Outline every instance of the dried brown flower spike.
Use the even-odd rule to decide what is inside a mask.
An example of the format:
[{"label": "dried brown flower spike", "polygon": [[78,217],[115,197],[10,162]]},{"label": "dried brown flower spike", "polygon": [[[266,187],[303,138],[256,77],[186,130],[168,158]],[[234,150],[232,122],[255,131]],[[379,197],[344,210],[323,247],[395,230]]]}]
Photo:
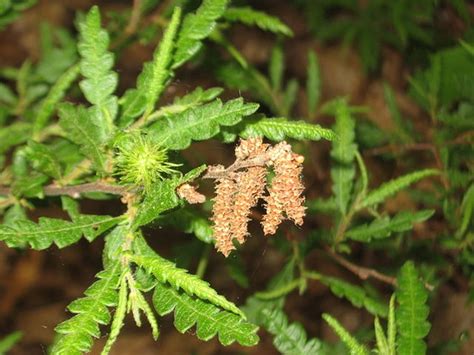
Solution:
[{"label": "dried brown flower spike", "polygon": [[196,187],[191,185],[187,183],[185,183],[177,188],[177,193],[180,198],[185,199],[188,203],[193,204],[199,204],[204,203],[206,199],[205,195],[202,194],[197,191],[196,192]]},{"label": "dried brown flower spike", "polygon": [[[288,143],[282,142],[273,147],[263,143],[261,138],[251,138],[246,140],[241,140],[235,151],[236,161],[226,169],[222,166],[209,167],[205,178],[213,178],[217,180],[212,219],[214,223],[214,237],[216,241],[216,248],[226,256],[234,249],[233,240],[235,239],[242,244],[248,234],[247,227],[251,208],[257,205],[259,199],[263,197],[266,202],[266,214],[262,221],[263,228],[266,235],[274,234],[282,221],[287,218],[293,221],[298,225],[302,225],[305,212],[303,205],[304,199],[301,195],[304,189],[301,179],[303,157],[292,152],[291,147]],[[263,196],[266,183],[267,167],[274,167],[275,175],[267,196]]]}]

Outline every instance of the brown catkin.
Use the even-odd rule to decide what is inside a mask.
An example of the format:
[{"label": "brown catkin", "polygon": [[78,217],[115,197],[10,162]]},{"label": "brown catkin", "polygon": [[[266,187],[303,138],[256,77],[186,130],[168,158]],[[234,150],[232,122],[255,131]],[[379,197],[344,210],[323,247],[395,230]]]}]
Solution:
[{"label": "brown catkin", "polygon": [[185,183],[177,188],[177,193],[180,198],[185,199],[188,203],[193,204],[200,204],[205,202],[206,198],[205,196],[197,191],[196,192],[196,187],[193,186],[187,183]]},{"label": "brown catkin", "polygon": [[[233,249],[235,249],[232,243],[231,223],[233,218],[233,210],[234,196],[237,190],[237,185],[233,179],[224,178],[217,181],[216,188],[216,196],[214,200],[212,221],[214,222],[214,238],[216,241],[216,248],[227,257]],[[225,169],[221,166],[209,167],[217,171]]]},{"label": "brown catkin", "polygon": [[302,225],[305,214],[304,199],[302,195],[304,188],[301,178],[303,157],[292,152],[289,144],[285,142],[281,142],[269,151],[269,157],[273,164],[275,174],[268,195],[264,197],[266,204],[266,213],[262,221],[263,230],[265,235],[273,235],[282,221],[286,218],[293,220],[298,225]]}]

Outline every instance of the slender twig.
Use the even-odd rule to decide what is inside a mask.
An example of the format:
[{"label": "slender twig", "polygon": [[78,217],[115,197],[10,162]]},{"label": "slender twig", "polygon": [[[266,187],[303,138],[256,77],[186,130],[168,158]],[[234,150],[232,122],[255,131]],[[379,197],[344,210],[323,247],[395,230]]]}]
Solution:
[{"label": "slender twig", "polygon": [[229,178],[233,178],[233,173],[240,169],[257,166],[263,166],[267,164],[269,158],[267,154],[262,154],[254,158],[243,160],[237,160],[231,165],[228,168],[220,170],[216,169],[208,170],[202,178],[205,179],[214,179]]},{"label": "slender twig", "polygon": [[[336,253],[327,246],[325,249],[328,255],[333,259],[339,264],[347,269],[363,280],[365,280],[369,278],[373,278],[396,287],[397,285],[397,279],[394,277],[386,275],[377,271],[373,269],[357,265],[351,262],[340,255]],[[428,283],[424,283],[425,287],[430,291],[434,291],[434,286]]]},{"label": "slender twig", "polygon": [[[58,186],[53,184],[45,186],[43,189],[44,194],[47,196],[57,196],[66,195],[75,198],[79,197],[81,194],[88,193],[96,192],[105,193],[116,195],[124,195],[130,192],[129,187],[109,184],[101,182],[94,182],[90,183],[86,183],[77,185],[69,186]],[[12,192],[11,188],[5,187],[0,187],[0,195],[4,195],[9,196]]]}]

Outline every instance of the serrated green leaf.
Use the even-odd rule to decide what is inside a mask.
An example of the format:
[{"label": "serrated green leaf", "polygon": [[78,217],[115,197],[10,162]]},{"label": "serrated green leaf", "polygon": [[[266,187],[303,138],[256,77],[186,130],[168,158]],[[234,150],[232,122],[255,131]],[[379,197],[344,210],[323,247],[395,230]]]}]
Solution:
[{"label": "serrated green leaf", "polygon": [[176,44],[177,49],[174,55],[173,68],[176,68],[180,66],[195,55],[202,46],[202,41],[210,35],[216,26],[216,22],[224,13],[229,2],[228,0],[203,0],[200,6],[195,13],[188,14],[184,19],[178,37]]},{"label": "serrated green leaf", "polygon": [[210,286],[208,282],[202,280],[195,275],[188,274],[187,270],[179,268],[173,263],[161,257],[150,248],[142,238],[137,238],[134,243],[135,253],[132,258],[136,264],[155,276],[159,282],[169,284],[176,290],[183,289],[189,296],[193,295],[201,299],[209,302],[218,307],[222,308],[245,318],[244,314],[236,305],[229,301],[224,297],[220,295]]},{"label": "serrated green leaf", "polygon": [[103,149],[106,138],[103,134],[103,129],[100,127],[92,114],[82,106],[74,106],[66,103],[59,106],[59,114],[60,118],[59,123],[69,139],[80,147],[82,153],[93,161],[99,171],[105,171],[106,159]]},{"label": "serrated green leaf", "polygon": [[231,7],[226,10],[224,14],[224,18],[229,21],[234,22],[240,22],[250,26],[256,26],[263,30],[272,32],[278,34],[282,34],[288,36],[293,36],[293,32],[289,27],[276,17],[269,15],[264,12],[255,10],[250,7]]},{"label": "serrated green leaf", "polygon": [[369,192],[367,196],[362,200],[358,206],[359,209],[379,204],[392,195],[404,189],[410,185],[426,177],[434,175],[438,175],[440,173],[438,170],[430,169],[426,169],[424,170],[416,171],[414,172],[389,181],[383,184],[376,189]]},{"label": "serrated green leaf", "polygon": [[336,296],[345,298],[358,308],[363,307],[370,313],[376,316],[387,317],[388,313],[388,307],[382,302],[368,295],[366,291],[362,288],[337,278],[324,276],[319,279],[322,283],[327,285]]},{"label": "serrated green leaf", "polygon": [[346,214],[349,202],[351,197],[355,172],[354,162],[355,154],[357,150],[357,146],[354,142],[355,136],[355,121],[351,114],[351,109],[344,100],[339,100],[334,102],[333,113],[335,115],[336,121],[333,127],[334,132],[339,139],[333,141],[331,153],[331,157],[333,161],[331,168],[332,188],[335,200],[339,210],[342,215]]},{"label": "serrated green leaf", "polygon": [[334,318],[328,314],[323,314],[322,317],[331,327],[341,339],[343,343],[347,346],[351,355],[370,355],[366,348],[362,345]]},{"label": "serrated green leaf", "polygon": [[121,262],[117,260],[109,265],[106,269],[96,275],[99,280],[88,288],[85,293],[90,295],[75,301],[68,307],[71,312],[76,313],[76,315],[58,325],[55,329],[57,335],[50,353],[57,355],[79,355],[90,351],[93,343],[93,337],[98,338],[100,337],[99,323],[107,325],[110,321],[110,315],[107,307],[111,307],[117,305],[118,297],[117,290],[121,273]]},{"label": "serrated green leaf", "polygon": [[273,47],[270,60],[269,67],[269,74],[272,87],[275,92],[279,92],[281,89],[282,80],[285,67],[283,49],[282,51],[281,45],[278,44]]},{"label": "serrated green leaf", "polygon": [[121,217],[100,216],[92,215],[80,215],[73,221],[40,217],[37,224],[29,220],[20,219],[9,225],[0,225],[0,240],[3,240],[8,246],[13,247],[21,246],[27,243],[34,249],[41,250],[48,248],[53,243],[60,248],[67,246],[76,242],[83,236],[90,241],[94,240],[95,238],[121,221]]},{"label": "serrated green leaf", "polygon": [[178,291],[169,286],[158,283],[153,294],[153,303],[158,313],[162,316],[174,311],[174,324],[177,330],[184,333],[196,324],[196,334],[199,339],[207,341],[217,334],[219,338],[219,342],[226,346],[236,341],[240,344],[246,346],[252,346],[258,343],[259,339],[257,333],[258,327],[246,321],[241,317],[235,314],[226,311],[222,311],[214,305],[197,298],[193,298],[186,294]]},{"label": "serrated green leaf", "polygon": [[258,104],[250,103],[244,103],[242,99],[238,98],[227,102],[224,104],[218,99],[212,102],[186,111],[174,116],[162,119],[149,127],[148,132],[153,138],[163,146],[172,150],[181,150],[186,148],[190,145],[192,140],[203,140],[208,139],[218,134],[221,126],[233,126],[240,122],[243,117],[250,115],[258,109]]},{"label": "serrated green leaf", "polygon": [[15,331],[0,339],[0,354],[5,354],[21,339],[22,335],[23,334],[19,331]]},{"label": "serrated green leaf", "polygon": [[321,80],[318,59],[316,55],[313,51],[308,51],[308,64],[307,71],[306,88],[306,92],[308,104],[308,112],[311,117],[316,113],[316,109],[318,105],[321,94]]},{"label": "serrated green leaf", "polygon": [[29,161],[30,165],[36,170],[49,176],[57,180],[61,179],[62,173],[62,168],[60,164],[52,150],[47,146],[43,144],[33,141],[29,141],[27,146],[24,152],[26,157]]},{"label": "serrated green leaf", "polygon": [[76,64],[71,67],[62,74],[62,75],[57,81],[51,88],[49,92],[41,104],[36,115],[34,123],[34,132],[37,133],[46,126],[55,109],[58,102],[62,100],[70,86],[75,81],[78,76],[80,71],[79,67],[80,66]]},{"label": "serrated green leaf", "polygon": [[78,50],[81,56],[80,67],[80,72],[85,79],[79,83],[80,87],[86,98],[93,105],[89,112],[92,118],[99,130],[102,137],[101,141],[105,141],[111,134],[114,128],[113,124],[118,108],[117,97],[113,95],[118,83],[118,74],[112,70],[114,63],[114,55],[107,50],[109,43],[109,36],[106,30],[102,29],[100,12],[98,6],[93,6],[85,17],[83,21],[79,23],[79,36]]},{"label": "serrated green leaf", "polygon": [[32,130],[32,126],[30,123],[22,122],[15,122],[10,125],[6,127],[0,129],[0,155],[6,152],[12,147],[21,144],[27,141],[30,137]]},{"label": "serrated green leaf", "polygon": [[399,212],[392,218],[385,216],[374,220],[369,224],[365,224],[357,226],[348,230],[344,235],[348,238],[362,242],[369,242],[373,239],[381,239],[389,237],[393,233],[397,233],[407,231],[412,229],[415,223],[420,223],[428,219],[434,214],[435,210],[422,210],[417,212],[403,211]]},{"label": "serrated green leaf", "polygon": [[191,233],[195,235],[198,239],[205,243],[209,244],[214,242],[213,235],[213,230],[211,225],[208,219],[200,214],[195,210],[187,208],[182,208],[174,212],[168,214],[159,219],[158,222],[165,225],[171,225],[186,233]]},{"label": "serrated green leaf", "polygon": [[284,118],[263,118],[259,119],[248,119],[243,122],[244,129],[240,133],[241,137],[246,138],[259,136],[263,136],[274,141],[281,141],[288,138],[291,138],[299,140],[310,140],[317,141],[321,139],[333,140],[337,137],[332,130],[324,128],[319,125],[310,124],[303,121],[291,121]]},{"label": "serrated green leaf", "polygon": [[324,354],[323,344],[320,340],[315,338],[308,340],[305,330],[301,324],[297,323],[288,324],[288,320],[284,312],[277,308],[272,310],[264,309],[262,313],[264,318],[264,328],[274,336],[273,343],[276,348],[281,354],[290,355],[313,355]]},{"label": "serrated green leaf", "polygon": [[428,294],[412,261],[408,261],[403,265],[397,278],[398,285],[396,293],[396,297],[398,304],[396,311],[396,320],[398,332],[397,346],[399,354],[416,355],[421,355],[426,353],[426,345],[422,338],[427,336],[431,327],[427,319],[429,312],[429,308],[426,303],[428,298]]}]

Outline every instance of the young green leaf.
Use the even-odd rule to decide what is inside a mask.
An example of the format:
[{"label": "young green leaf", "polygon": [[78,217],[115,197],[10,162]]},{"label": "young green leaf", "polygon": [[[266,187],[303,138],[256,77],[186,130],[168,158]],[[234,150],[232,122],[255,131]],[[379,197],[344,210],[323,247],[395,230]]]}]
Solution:
[{"label": "young green leaf", "polygon": [[188,274],[187,270],[179,268],[173,263],[161,257],[152,250],[141,237],[136,239],[134,243],[135,253],[132,258],[133,262],[155,276],[158,281],[162,283],[167,283],[177,290],[181,289],[191,296],[193,295],[201,299],[209,302],[218,307],[222,308],[245,318],[243,312],[235,305],[220,295],[206,282],[194,275]]},{"label": "young green leaf", "polygon": [[423,210],[415,212],[405,211],[398,212],[395,216],[391,218],[387,216],[381,217],[372,221],[370,224],[363,224],[350,229],[345,233],[345,237],[362,242],[369,242],[373,239],[379,239],[388,238],[393,233],[397,233],[407,231],[412,229],[415,223],[420,223],[430,218],[434,214],[435,210]]},{"label": "young green leaf", "polygon": [[395,295],[392,295],[389,305],[389,313],[388,318],[387,333],[389,353],[388,355],[395,355],[396,353],[396,336],[397,330],[395,312],[395,299],[396,299]]},{"label": "young green leaf", "polygon": [[398,347],[399,354],[416,355],[422,355],[426,353],[426,345],[422,338],[427,336],[431,326],[427,319],[429,312],[429,308],[426,303],[428,298],[428,294],[412,261],[408,261],[403,265],[397,278],[398,286],[396,293],[396,297],[398,304],[396,311],[396,320],[399,338],[397,339]]},{"label": "young green leaf", "polygon": [[106,165],[106,159],[103,148],[107,138],[103,133],[103,129],[99,125],[100,123],[96,121],[93,115],[90,111],[81,106],[76,107],[71,104],[65,103],[59,106],[60,125],[66,133],[67,138],[79,146],[82,153],[93,161],[97,169],[102,172],[105,171]]},{"label": "young green leaf", "polygon": [[368,295],[364,289],[337,278],[327,276],[323,276],[318,280],[330,287],[331,291],[338,297],[343,297],[350,301],[353,305],[359,308],[363,307],[370,313],[376,316],[386,317],[388,314],[388,308],[384,303]]},{"label": "young green leaf", "polygon": [[10,148],[23,143],[29,139],[32,132],[32,126],[30,123],[22,122],[15,122],[6,127],[0,128],[0,154],[6,153]]},{"label": "young green leaf", "polygon": [[107,50],[109,43],[109,36],[106,30],[101,28],[101,18],[98,6],[93,6],[88,13],[82,22],[79,23],[79,36],[78,50],[81,56],[80,67],[81,74],[85,79],[81,81],[79,85],[87,100],[93,105],[89,111],[91,118],[101,132],[101,136],[109,138],[114,128],[113,122],[117,113],[118,108],[117,97],[113,95],[118,83],[118,74],[112,70],[114,63],[114,55]]},{"label": "young green leaf", "polygon": [[18,331],[16,331],[9,334],[0,340],[0,354],[5,354],[21,339],[22,335],[22,333]]},{"label": "young green leaf", "polygon": [[310,117],[316,113],[316,109],[318,105],[321,93],[321,83],[320,72],[319,68],[318,59],[316,55],[313,51],[308,51],[308,64],[307,71],[306,88],[308,111]]},{"label": "young green leaf", "polygon": [[377,348],[378,353],[382,355],[389,355],[389,348],[387,339],[381,325],[378,317],[376,317],[374,321],[374,327],[376,340]]},{"label": "young green leaf", "polygon": [[27,146],[25,150],[24,150],[26,158],[28,159],[31,166],[36,170],[53,178],[57,180],[61,179],[62,173],[62,168],[60,164],[52,150],[46,145],[33,141],[29,141]]},{"label": "young green leaf", "polygon": [[333,111],[331,111],[335,116],[336,120],[333,129],[339,139],[333,141],[333,146],[331,152],[331,156],[333,160],[331,171],[331,177],[333,182],[332,187],[336,203],[341,214],[345,216],[352,193],[353,181],[355,174],[354,159],[357,146],[354,142],[355,136],[355,122],[350,109],[344,100],[339,100],[334,103]]},{"label": "young green leaf", "polygon": [[438,175],[440,173],[438,170],[430,169],[423,170],[417,171],[414,172],[389,181],[383,184],[376,189],[371,191],[360,203],[357,207],[360,209],[376,205],[382,202],[389,197],[394,194],[404,189],[410,185],[426,177],[434,175]]},{"label": "young green leaf", "polygon": [[202,46],[202,41],[211,34],[216,26],[216,21],[223,16],[224,13],[229,2],[229,0],[203,0],[200,6],[195,13],[187,14],[184,20],[176,42],[176,51],[174,55],[173,68],[176,68],[180,66],[195,55]]},{"label": "young green leaf", "polygon": [[41,104],[36,115],[33,129],[35,134],[39,134],[40,130],[46,126],[56,107],[57,103],[61,101],[72,84],[76,79],[79,74],[79,65],[75,64],[63,73],[61,77],[57,81],[51,88],[48,94]]},{"label": "young green leaf", "polygon": [[80,355],[90,351],[93,343],[93,337],[98,339],[101,335],[99,325],[106,325],[110,323],[111,318],[108,308],[116,306],[118,299],[117,289],[119,285],[121,272],[121,263],[117,260],[95,276],[99,279],[84,292],[85,297],[75,300],[68,306],[68,310],[76,315],[58,325],[55,329],[57,335],[51,351],[52,354],[59,355]]},{"label": "young green leaf", "polygon": [[272,87],[275,92],[280,92],[281,88],[282,79],[284,71],[284,66],[285,68],[283,49],[282,51],[281,45],[277,44],[273,48],[271,55],[269,66],[269,74],[271,82]]},{"label": "young green leaf", "polygon": [[121,217],[102,216],[90,215],[80,215],[71,222],[65,220],[40,217],[37,224],[29,220],[20,219],[9,225],[0,225],[0,240],[3,240],[9,247],[17,247],[29,244],[33,249],[40,250],[48,248],[53,242],[59,248],[63,248],[76,242],[83,236],[89,241],[93,240],[98,236],[112,227],[121,221]]},{"label": "young green leaf", "polygon": [[227,102],[224,104],[218,99],[212,102],[183,112],[177,115],[162,119],[149,127],[148,131],[150,135],[166,148],[174,150],[181,150],[186,148],[190,145],[192,140],[203,140],[208,139],[218,134],[221,126],[233,126],[240,122],[244,116],[252,115],[258,108],[258,104],[250,103],[244,103],[242,99],[238,98]]},{"label": "young green leaf", "polygon": [[316,355],[325,353],[323,348],[323,344],[318,338],[308,339],[306,333],[303,327],[300,323],[296,323],[288,324],[288,320],[284,312],[277,308],[272,310],[266,309],[262,311],[264,321],[263,326],[274,336],[273,343],[276,348],[281,354],[290,355]]},{"label": "young green leaf", "polygon": [[263,136],[274,141],[281,141],[288,138],[291,138],[299,140],[310,140],[317,141],[321,139],[333,140],[337,137],[332,130],[324,128],[319,125],[311,124],[301,120],[299,121],[291,121],[284,118],[261,118],[255,119],[251,118],[244,120],[242,125],[244,126],[243,130],[238,134],[244,138]]},{"label": "young green leaf", "polygon": [[226,311],[222,311],[211,303],[206,302],[201,299],[191,297],[185,293],[179,292],[172,287],[161,283],[157,283],[153,296],[153,303],[158,313],[163,316],[174,311],[174,324],[177,330],[184,333],[196,324],[196,334],[199,339],[208,341],[217,334],[219,338],[219,342],[226,346],[236,341],[240,344],[246,346],[252,346],[258,343],[259,339],[257,333],[258,327],[246,321],[241,317],[233,313]]},{"label": "young green leaf", "polygon": [[288,36],[293,36],[292,30],[285,24],[277,18],[268,14],[264,12],[255,10],[249,7],[231,7],[226,10],[224,14],[224,18],[229,21],[234,22],[240,22],[250,26],[256,26],[263,30],[272,32],[276,34],[282,34]]},{"label": "young green leaf", "polygon": [[369,353],[365,347],[358,342],[356,338],[355,338],[334,318],[328,314],[323,314],[322,317],[331,327],[337,334],[341,339],[343,343],[347,346],[351,355],[369,355]]},{"label": "young green leaf", "polygon": [[283,94],[283,102],[277,114],[285,116],[290,116],[298,95],[299,85],[298,81],[295,79],[291,79],[287,84],[287,85]]}]

